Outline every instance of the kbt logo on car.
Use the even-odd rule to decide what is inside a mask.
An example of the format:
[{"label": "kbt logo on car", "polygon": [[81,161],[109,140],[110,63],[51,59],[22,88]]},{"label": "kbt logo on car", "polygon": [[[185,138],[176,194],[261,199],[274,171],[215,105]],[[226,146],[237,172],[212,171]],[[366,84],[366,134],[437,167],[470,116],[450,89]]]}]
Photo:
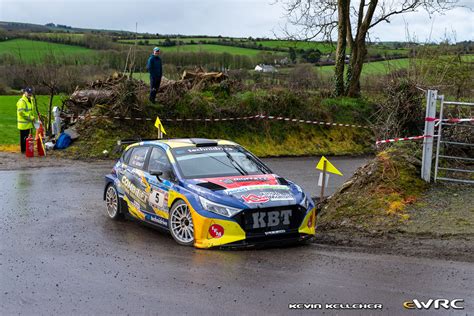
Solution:
[{"label": "kbt logo on car", "polygon": [[224,234],[224,228],[221,226],[217,224],[212,224],[209,228],[209,234],[210,234],[212,238],[217,238],[215,239],[221,238]]},{"label": "kbt logo on car", "polygon": [[284,210],[280,211],[260,212],[252,213],[253,224],[252,228],[255,229],[259,228],[279,226],[281,224],[286,225],[290,225],[290,218],[292,214],[292,210]]}]

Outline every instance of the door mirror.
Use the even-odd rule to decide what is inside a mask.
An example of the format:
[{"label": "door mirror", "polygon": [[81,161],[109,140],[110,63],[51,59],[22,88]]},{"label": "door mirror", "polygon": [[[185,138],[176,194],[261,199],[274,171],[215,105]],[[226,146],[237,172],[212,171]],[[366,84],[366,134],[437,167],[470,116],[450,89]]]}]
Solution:
[{"label": "door mirror", "polygon": [[149,173],[154,176],[156,176],[159,181],[163,181],[160,178],[161,175],[162,177],[163,173],[163,172],[159,170],[150,170]]}]

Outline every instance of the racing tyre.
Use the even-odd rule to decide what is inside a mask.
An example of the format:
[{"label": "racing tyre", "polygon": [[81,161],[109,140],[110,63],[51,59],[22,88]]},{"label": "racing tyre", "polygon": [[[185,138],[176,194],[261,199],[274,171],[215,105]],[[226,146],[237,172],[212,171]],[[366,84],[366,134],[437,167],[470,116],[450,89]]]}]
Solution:
[{"label": "racing tyre", "polygon": [[184,201],[180,200],[172,206],[169,216],[169,229],[171,234],[173,238],[178,244],[186,246],[192,246],[194,243],[194,227],[192,219],[190,210],[188,206]]},{"label": "racing tyre", "polygon": [[107,214],[110,218],[114,220],[118,220],[123,218],[123,214],[121,213],[120,204],[120,200],[116,189],[114,185],[110,184],[107,188],[106,190],[106,194],[105,198],[106,202],[106,210]]}]

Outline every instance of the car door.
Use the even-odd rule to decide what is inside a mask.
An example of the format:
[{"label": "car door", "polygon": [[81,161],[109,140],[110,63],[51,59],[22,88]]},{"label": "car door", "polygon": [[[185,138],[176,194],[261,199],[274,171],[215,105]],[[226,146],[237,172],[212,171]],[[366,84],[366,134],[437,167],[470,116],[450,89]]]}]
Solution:
[{"label": "car door", "polygon": [[[167,227],[168,225],[169,212],[168,205],[168,195],[170,190],[174,184],[175,175],[174,175],[171,164],[164,149],[157,147],[152,147],[145,175],[146,180],[150,186],[146,220],[159,225]],[[158,177],[151,174],[157,171],[161,171],[163,173]]]},{"label": "car door", "polygon": [[128,159],[128,164],[119,172],[120,185],[124,193],[124,200],[127,202],[129,213],[133,216],[141,220],[145,220],[145,215],[148,204],[148,197],[149,193],[147,192],[149,187],[144,179],[145,179],[145,170],[150,148],[147,146],[138,146],[133,148]]}]

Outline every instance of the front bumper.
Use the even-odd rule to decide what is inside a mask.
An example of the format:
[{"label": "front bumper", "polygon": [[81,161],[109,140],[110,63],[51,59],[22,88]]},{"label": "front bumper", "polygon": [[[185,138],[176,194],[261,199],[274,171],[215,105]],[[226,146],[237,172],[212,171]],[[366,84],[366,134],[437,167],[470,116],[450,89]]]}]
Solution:
[{"label": "front bumper", "polygon": [[216,248],[226,249],[249,248],[262,248],[283,247],[302,243],[307,242],[313,239],[314,235],[295,233],[290,232],[284,234],[268,237],[249,237],[244,240],[230,243],[218,246]]},{"label": "front bumper", "polygon": [[[241,248],[267,246],[279,246],[307,241],[315,236],[315,228],[316,210],[312,208],[304,217],[299,227],[287,230],[283,232],[274,234],[269,234],[261,233],[257,234],[253,233],[246,233],[239,224],[233,221],[207,218],[202,216],[193,210],[192,214],[195,230],[195,242],[194,246],[198,248],[211,248],[215,247],[230,248]],[[219,229],[220,235],[216,236],[213,232],[217,225]]]}]

